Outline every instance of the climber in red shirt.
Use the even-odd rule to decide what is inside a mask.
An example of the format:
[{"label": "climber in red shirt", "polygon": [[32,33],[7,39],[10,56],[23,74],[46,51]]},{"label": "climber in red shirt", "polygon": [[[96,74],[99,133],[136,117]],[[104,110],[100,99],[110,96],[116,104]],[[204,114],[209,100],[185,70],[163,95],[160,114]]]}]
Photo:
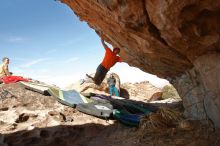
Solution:
[{"label": "climber in red shirt", "polygon": [[121,62],[121,58],[117,55],[120,53],[120,49],[118,48],[114,48],[113,51],[106,45],[102,37],[101,36],[101,41],[103,46],[105,49],[105,54],[104,58],[102,62],[98,67],[96,70],[96,72],[94,78],[90,76],[87,73],[86,75],[93,80],[96,85],[100,85],[104,79],[107,73],[113,65],[114,66],[117,62]]}]

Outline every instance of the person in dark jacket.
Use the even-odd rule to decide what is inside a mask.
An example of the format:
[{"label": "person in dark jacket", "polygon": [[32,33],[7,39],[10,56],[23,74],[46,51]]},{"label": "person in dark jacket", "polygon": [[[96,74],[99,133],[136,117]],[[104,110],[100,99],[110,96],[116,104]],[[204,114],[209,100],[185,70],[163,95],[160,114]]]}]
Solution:
[{"label": "person in dark jacket", "polygon": [[109,92],[112,97],[115,93],[115,96],[119,96],[119,94],[118,90],[115,85],[116,85],[116,80],[113,74],[111,74],[109,78],[108,77],[107,82],[109,86]]}]

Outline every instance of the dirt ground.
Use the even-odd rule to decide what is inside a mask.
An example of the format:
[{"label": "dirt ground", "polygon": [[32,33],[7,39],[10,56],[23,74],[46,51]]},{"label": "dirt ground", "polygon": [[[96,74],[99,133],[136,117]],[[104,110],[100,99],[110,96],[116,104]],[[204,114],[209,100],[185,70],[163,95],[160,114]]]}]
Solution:
[{"label": "dirt ground", "polygon": [[113,120],[107,120],[101,119],[81,113],[74,109],[63,105],[57,102],[55,98],[50,96],[46,96],[27,90],[17,82],[16,84],[5,85],[0,87],[0,146],[209,146],[220,146],[220,132],[211,126],[207,126],[198,122],[192,122],[191,128],[186,128],[174,127],[154,129],[144,128],[134,128],[123,125]]}]

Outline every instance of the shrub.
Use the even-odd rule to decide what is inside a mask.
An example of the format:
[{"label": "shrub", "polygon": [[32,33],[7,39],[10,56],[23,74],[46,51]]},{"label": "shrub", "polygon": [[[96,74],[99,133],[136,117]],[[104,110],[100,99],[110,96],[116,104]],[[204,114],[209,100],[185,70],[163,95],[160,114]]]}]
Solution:
[{"label": "shrub", "polygon": [[178,93],[176,89],[171,85],[167,85],[163,87],[162,92],[163,92],[162,95],[162,99],[175,98],[180,98]]}]

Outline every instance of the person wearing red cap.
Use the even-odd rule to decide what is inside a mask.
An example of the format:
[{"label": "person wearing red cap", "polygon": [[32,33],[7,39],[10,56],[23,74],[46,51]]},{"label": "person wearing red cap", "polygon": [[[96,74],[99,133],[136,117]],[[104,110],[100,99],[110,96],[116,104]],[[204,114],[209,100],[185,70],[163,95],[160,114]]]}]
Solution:
[{"label": "person wearing red cap", "polygon": [[102,44],[105,49],[105,55],[103,60],[101,64],[97,67],[96,72],[94,77],[92,77],[87,74],[86,75],[93,80],[96,85],[100,85],[104,79],[107,73],[110,69],[112,67],[118,62],[121,62],[121,60],[120,56],[117,55],[120,53],[120,49],[118,48],[114,48],[113,51],[106,45],[102,37],[101,40]]}]

